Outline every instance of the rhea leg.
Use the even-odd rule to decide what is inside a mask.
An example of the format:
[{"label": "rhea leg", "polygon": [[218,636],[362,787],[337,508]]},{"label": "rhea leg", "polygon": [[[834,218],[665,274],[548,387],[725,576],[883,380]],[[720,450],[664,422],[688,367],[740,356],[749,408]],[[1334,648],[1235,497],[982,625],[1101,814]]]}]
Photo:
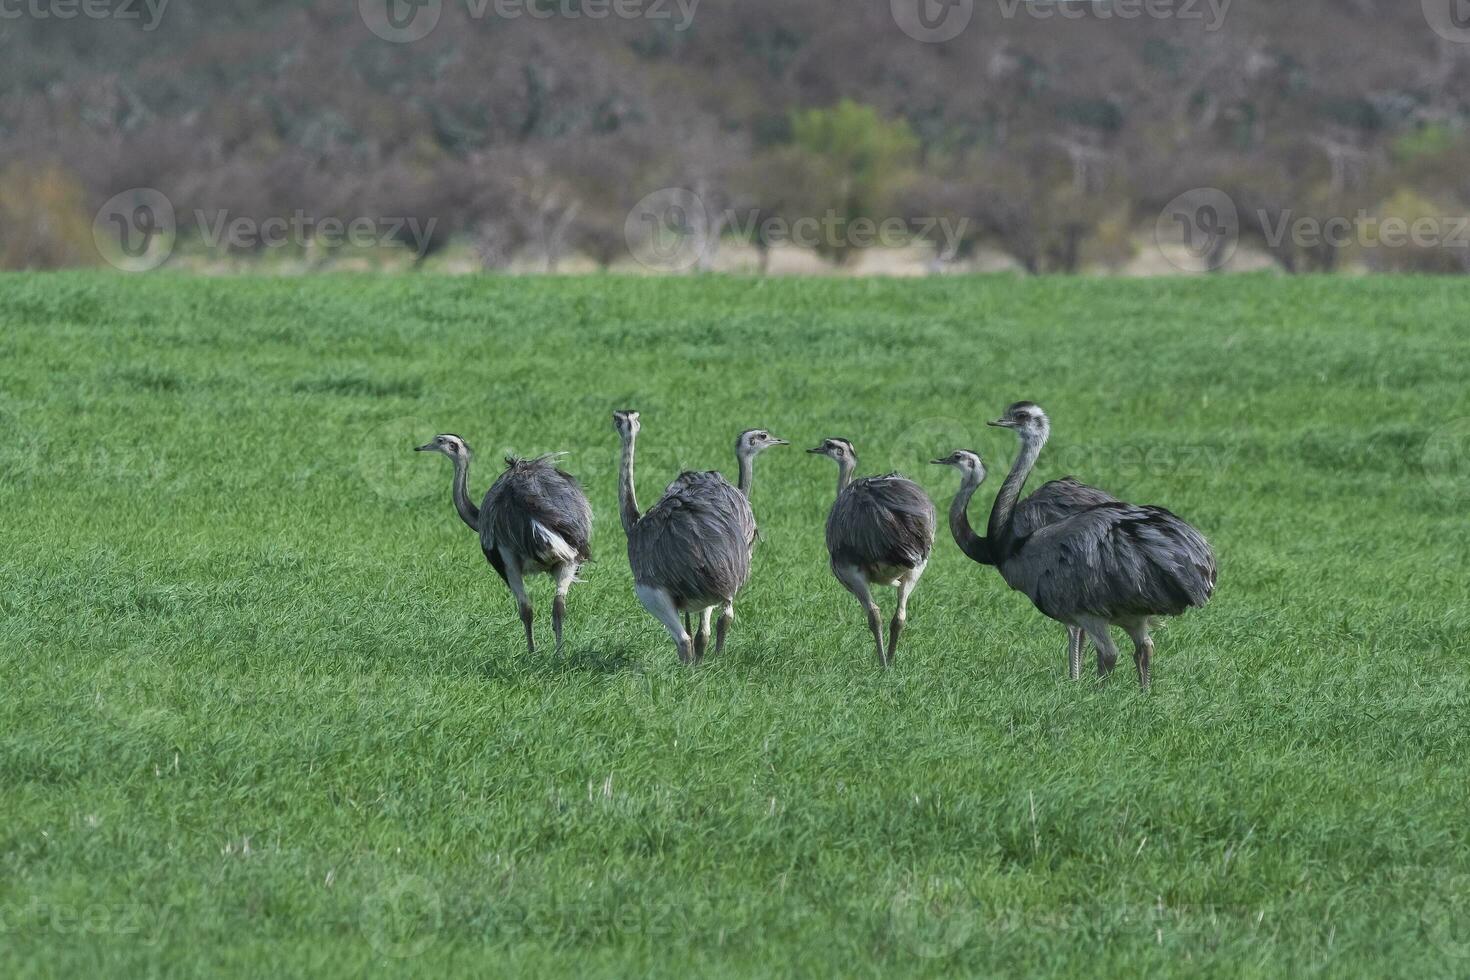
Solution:
[{"label": "rhea leg", "polygon": [[1151,660],[1153,649],[1153,644],[1150,634],[1150,625],[1148,618],[1123,625],[1135,646],[1134,658],[1141,689],[1146,692],[1150,689],[1151,677]]},{"label": "rhea leg", "polygon": [[912,592],[922,575],[927,563],[922,563],[900,577],[897,587],[897,607],[890,623],[889,643],[885,666],[891,666],[895,659],[899,638],[907,620],[907,603]]},{"label": "rhea leg", "polygon": [[533,612],[528,592],[515,557],[502,548],[500,552],[504,565],[506,580],[517,601],[520,618],[524,626],[527,645],[529,653],[535,653],[535,646],[533,628]]},{"label": "rhea leg", "polygon": [[879,609],[872,597],[868,583],[861,570],[853,565],[833,566],[833,573],[863,606],[866,612],[869,628],[874,638],[877,659],[882,666],[888,666],[883,640]]},{"label": "rhea leg", "polygon": [[566,596],[578,570],[576,563],[567,563],[556,568],[553,573],[556,589],[553,607],[553,626],[556,644],[556,653],[559,658],[563,651],[563,626],[566,609]]},{"label": "rhea leg", "polygon": [[1082,657],[1085,646],[1085,633],[1080,627],[1068,626],[1068,671],[1070,680],[1078,680],[1081,676]]},{"label": "rhea leg", "polygon": [[715,651],[717,655],[722,653],[729,629],[733,622],[734,617],[733,610],[733,600],[727,600],[716,625],[716,644]]},{"label": "rhea leg", "polygon": [[699,614],[699,627],[694,639],[694,659],[696,663],[702,662],[709,642],[711,629],[711,619],[713,607],[706,607]]},{"label": "rhea leg", "polygon": [[1098,676],[1107,677],[1115,667],[1118,655],[1117,650],[1109,630],[1109,622],[1095,617],[1089,617],[1078,620],[1077,624],[1092,641],[1097,652]]},{"label": "rhea leg", "polygon": [[692,640],[680,621],[679,610],[671,595],[665,590],[655,586],[643,585],[635,585],[635,592],[646,610],[663,624],[676,644],[681,662],[688,664],[692,659]]}]

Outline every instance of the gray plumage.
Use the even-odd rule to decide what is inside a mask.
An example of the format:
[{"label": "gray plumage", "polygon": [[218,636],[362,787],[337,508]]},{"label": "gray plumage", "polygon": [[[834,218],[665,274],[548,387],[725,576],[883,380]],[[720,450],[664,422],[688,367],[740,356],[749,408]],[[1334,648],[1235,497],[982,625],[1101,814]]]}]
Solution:
[{"label": "gray plumage", "polygon": [[[1028,537],[1044,527],[1054,524],[1090,507],[1114,501],[1114,497],[1103,490],[1081,483],[1071,476],[1048,482],[1015,507],[1010,533],[1019,538]],[[973,494],[984,481],[987,472],[979,454],[968,450],[957,450],[949,456],[931,461],[936,464],[954,466],[962,472],[962,485],[951,506],[949,521],[953,538],[964,553],[977,563],[994,566],[998,561],[991,541],[975,534],[968,520],[967,509]],[[1066,652],[1069,676],[1074,679],[1080,678],[1085,633],[1080,627],[1068,626]]]},{"label": "gray plumage", "polygon": [[927,561],[932,551],[936,522],[935,509],[927,494],[915,483],[896,474],[856,479],[838,495],[830,511],[826,526],[826,541],[832,563],[856,565],[869,573],[870,578],[880,578],[884,569],[914,568]]},{"label": "gray plumage", "polygon": [[1022,450],[997,497],[988,526],[990,546],[997,565],[1008,585],[1026,594],[1043,614],[1087,633],[1097,649],[1099,672],[1106,675],[1117,661],[1109,626],[1122,626],[1133,640],[1140,685],[1148,689],[1153,645],[1150,634],[1152,617],[1178,614],[1206,603],[1214,591],[1217,573],[1215,556],[1204,537],[1193,527],[1162,507],[1138,506],[1114,500],[1100,501],[1038,528],[1019,525],[1017,499],[1049,435],[1049,420],[1039,407],[1027,401],[1013,404],[1003,417],[990,424],[1017,430]]},{"label": "gray plumage", "polygon": [[[544,455],[530,460],[512,456],[505,458],[506,468],[487,492],[480,509],[480,540],[487,557],[505,548],[522,560],[522,572],[543,571],[569,560],[584,562],[591,559],[592,509],[581,487],[574,477],[556,466],[559,455]],[[497,571],[505,578],[505,568],[497,567]]]},{"label": "gray plumage", "polygon": [[1016,507],[1012,525],[1012,534],[1020,538],[1027,537],[1044,527],[1054,524],[1090,507],[1116,501],[1114,496],[1100,489],[1077,481],[1074,477],[1067,476],[1047,483],[1031,494]]},{"label": "gray plumage", "polygon": [[487,491],[478,507],[470,500],[466,484],[472,451],[460,436],[443,433],[416,451],[439,452],[454,462],[453,501],[462,520],[478,534],[484,556],[515,596],[530,652],[534,652],[533,610],[524,579],[532,574],[549,574],[557,584],[553,607],[553,626],[558,654],[562,651],[566,596],[580,566],[591,558],[592,510],[577,480],[556,465],[559,453],[529,459],[506,457],[506,468]]},{"label": "gray plumage", "polygon": [[[614,411],[613,422],[622,439],[619,491],[620,510],[636,592],[643,606],[665,626],[676,644],[682,662],[700,662],[709,641],[712,609],[722,607],[716,635],[716,653],[722,650],[733,619],[733,600],[749,578],[757,527],[748,497],[752,485],[754,457],[769,447],[787,444],[761,428],[743,431],[735,444],[740,487],[733,486],[718,472],[684,472],[669,485],[660,499],[646,514],[639,511],[634,486],[635,443],[641,424],[637,411]],[[692,637],[689,631],[689,616],[698,615],[700,624]]]},{"label": "gray plumage", "polygon": [[1206,603],[1215,588],[1216,562],[1209,545],[1198,531],[1164,508],[1113,502],[1093,506],[1040,530],[1017,544],[1011,556],[1001,562],[1001,572],[1011,586],[1027,594],[1044,615],[1064,621],[1083,615],[1114,622],[1140,617],[1177,615]]},{"label": "gray plumage", "polygon": [[[899,637],[907,618],[907,601],[927,565],[933,546],[936,518],[932,502],[918,484],[896,474],[852,480],[857,458],[853,445],[846,439],[830,438],[808,452],[827,456],[839,464],[838,491],[826,523],[826,540],[832,572],[865,608],[879,663],[889,667],[895,658]],[[897,590],[897,607],[890,624],[888,645],[885,649],[878,607],[871,594],[871,585],[894,586]]]},{"label": "gray plumage", "polygon": [[718,472],[684,472],[669,485],[661,499],[639,520],[628,537],[629,558],[635,583],[660,586],[670,593],[680,611],[717,604],[733,598],[749,579],[752,546],[756,535],[756,523],[748,500]]}]

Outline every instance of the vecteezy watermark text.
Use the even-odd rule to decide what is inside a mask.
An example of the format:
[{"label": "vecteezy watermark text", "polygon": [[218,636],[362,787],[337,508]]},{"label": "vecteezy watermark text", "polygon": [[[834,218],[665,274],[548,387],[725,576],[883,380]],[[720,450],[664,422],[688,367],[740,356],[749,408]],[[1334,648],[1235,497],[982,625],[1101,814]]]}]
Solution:
[{"label": "vecteezy watermark text", "polygon": [[641,266],[662,271],[683,271],[712,256],[724,231],[747,241],[758,241],[767,246],[792,245],[803,248],[832,250],[905,247],[917,240],[931,242],[945,254],[953,254],[969,231],[971,220],[966,217],[848,217],[830,209],[820,215],[790,217],[771,214],[755,209],[710,210],[699,196],[684,188],[665,188],[643,197],[626,216],[624,231],[628,251]]},{"label": "vecteezy watermark text", "polygon": [[242,250],[313,244],[331,248],[345,246],[371,248],[390,242],[409,243],[420,258],[432,236],[438,218],[429,218],[425,223],[414,217],[357,217],[349,219],[334,217],[316,218],[299,209],[289,216],[278,216],[261,219],[231,215],[228,210],[222,209],[210,212],[200,209],[192,212],[200,239],[210,249],[221,247]]},{"label": "vecteezy watermark text", "polygon": [[[999,15],[1006,20],[1025,18],[1044,21],[1053,19],[1110,21],[1117,20],[1129,21],[1138,19],[1196,21],[1202,22],[1204,30],[1214,32],[1223,26],[1233,0],[999,0]],[[967,28],[974,16],[975,0],[890,0],[891,15],[902,31],[913,39],[928,43],[940,43],[954,39]]]},{"label": "vecteezy watermark text", "polygon": [[1227,265],[1238,247],[1243,225],[1251,227],[1265,245],[1274,251],[1289,247],[1302,250],[1359,248],[1365,250],[1436,249],[1449,250],[1470,260],[1470,214],[1421,215],[1416,217],[1376,215],[1363,208],[1350,215],[1302,214],[1289,207],[1241,212],[1230,196],[1217,188],[1195,188],[1176,197],[1159,213],[1154,236],[1160,252],[1175,266],[1186,271],[1214,271]]},{"label": "vecteezy watermark text", "polygon": [[235,215],[227,209],[194,209],[182,223],[170,199],[153,188],[136,188],[113,196],[95,215],[93,225],[94,241],[104,261],[126,271],[146,271],[159,267],[171,256],[180,233],[189,232],[207,248],[254,251],[285,247],[372,248],[393,244],[405,246],[421,259],[431,244],[439,219],[402,216],[315,217],[300,209],[288,215],[260,217]]},{"label": "vecteezy watermark text", "polygon": [[567,19],[605,20],[610,18],[622,20],[673,20],[673,30],[683,32],[692,25],[700,0],[464,0],[470,15],[474,20],[492,16],[498,19],[511,20],[523,17],[536,20]]},{"label": "vecteezy watermark text", "polygon": [[132,939],[151,947],[162,941],[172,909],[131,902],[103,902],[82,903],[58,902],[34,897],[22,903],[0,904],[0,937],[23,932],[48,933],[57,936],[111,936]]},{"label": "vecteezy watermark text", "polygon": [[1130,20],[1144,19],[1159,20],[1202,21],[1205,30],[1216,31],[1222,26],[1234,0],[998,0],[1003,18],[1029,17],[1040,20],[1056,19]]},{"label": "vecteezy watermark text", "polygon": [[[684,32],[692,25],[701,0],[462,0],[466,16],[472,21],[529,19],[538,20],[564,19],[673,21],[673,31]],[[439,23],[444,7],[444,0],[358,0],[359,15],[370,31],[382,39],[399,43],[413,42],[428,36]]]},{"label": "vecteezy watermark text", "polygon": [[1470,249],[1470,215],[1448,216],[1423,216],[1413,219],[1392,216],[1376,218],[1363,208],[1353,216],[1334,216],[1324,217],[1295,214],[1288,209],[1274,215],[1260,210],[1256,216],[1267,244],[1275,249],[1288,241],[1299,247],[1312,248],[1324,245],[1334,248],[1345,248],[1355,245],[1367,248],[1447,248]]},{"label": "vecteezy watermark text", "polygon": [[154,31],[161,21],[171,0],[0,0],[0,20],[70,20],[80,18],[94,20],[113,20],[129,22],[140,22],[142,31]]},{"label": "vecteezy watermark text", "polygon": [[953,251],[968,230],[970,218],[922,217],[849,218],[829,209],[820,216],[805,216],[794,218],[761,215],[760,211],[727,209],[721,215],[725,227],[744,240],[758,239],[772,245],[789,244],[805,248],[837,248],[902,247],[917,239],[939,243],[948,251]]}]

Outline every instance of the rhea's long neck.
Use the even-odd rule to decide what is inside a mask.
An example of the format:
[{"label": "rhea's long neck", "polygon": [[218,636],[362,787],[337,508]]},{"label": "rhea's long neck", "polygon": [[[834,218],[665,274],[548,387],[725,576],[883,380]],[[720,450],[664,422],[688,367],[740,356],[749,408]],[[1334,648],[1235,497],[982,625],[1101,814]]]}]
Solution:
[{"label": "rhea's long neck", "polygon": [[989,541],[975,534],[968,518],[967,509],[974,494],[983,481],[984,475],[979,472],[966,472],[960,488],[951,505],[949,516],[950,529],[955,542],[968,557],[980,564],[995,564]]},{"label": "rhea's long neck", "polygon": [[991,542],[998,544],[1009,539],[1013,513],[1021,492],[1047,438],[1044,434],[1023,433],[1021,437],[1021,449],[996,498],[988,522],[987,535]]},{"label": "rhea's long neck", "polygon": [[625,533],[630,533],[641,518],[634,487],[634,460],[636,435],[627,435],[623,441],[620,468],[619,493],[620,515]]},{"label": "rhea's long neck", "polygon": [[837,486],[837,494],[840,495],[851,483],[856,466],[856,460],[849,458],[843,458],[838,461],[839,471]]},{"label": "rhea's long neck", "polygon": [[738,488],[743,495],[749,498],[753,481],[753,456],[740,452],[737,446],[738,480]]},{"label": "rhea's long neck", "polygon": [[469,461],[466,456],[456,455],[453,458],[454,469],[453,490],[453,501],[460,518],[473,530],[479,531],[479,510],[469,497],[467,490],[467,480]]}]

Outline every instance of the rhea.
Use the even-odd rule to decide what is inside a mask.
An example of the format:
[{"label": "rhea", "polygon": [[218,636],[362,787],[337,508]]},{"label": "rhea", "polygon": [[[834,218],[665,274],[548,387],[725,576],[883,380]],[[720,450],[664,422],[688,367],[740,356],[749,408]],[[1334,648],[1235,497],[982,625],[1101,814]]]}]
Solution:
[{"label": "rhea", "polygon": [[533,610],[525,579],[533,574],[548,574],[556,584],[552,618],[557,654],[562,653],[567,594],[581,565],[591,558],[592,511],[578,480],[556,466],[560,453],[529,459],[506,457],[506,467],[476,508],[466,489],[472,451],[461,437],[453,434],[440,434],[431,442],[416,448],[418,452],[438,452],[450,458],[454,465],[453,502],[462,521],[478,533],[485,558],[515,595],[529,651],[534,653]]},{"label": "rhea", "polygon": [[[1047,483],[1016,505],[1011,531],[1016,538],[1027,538],[1041,528],[1064,519],[1089,507],[1117,500],[1110,493],[1079,482],[1071,476]],[[949,519],[951,533],[956,543],[965,554],[977,563],[993,566],[998,563],[989,539],[976,535],[970,524],[967,511],[972,497],[986,477],[986,470],[979,453],[967,450],[957,450],[949,456],[933,460],[935,464],[955,467],[961,473],[961,486],[951,505]],[[1068,626],[1067,657],[1069,678],[1080,679],[1085,633],[1080,627]]]},{"label": "rhea", "polygon": [[[895,474],[852,480],[858,457],[847,439],[829,438],[807,452],[831,457],[838,465],[837,495],[828,516],[825,535],[833,574],[864,607],[879,663],[885,668],[892,665],[907,617],[907,603],[932,554],[937,514],[927,494],[914,482]],[[888,645],[885,649],[879,608],[870,590],[874,586],[893,586],[897,591],[897,605],[889,626]]]},{"label": "rhea", "polygon": [[1099,674],[1110,674],[1118,657],[1109,627],[1120,626],[1132,639],[1139,684],[1146,692],[1151,684],[1152,622],[1156,617],[1177,615],[1208,602],[1216,585],[1216,558],[1200,531],[1162,507],[1137,505],[1115,500],[1094,505],[1023,536],[1016,523],[1018,498],[1049,436],[1048,415],[1032,402],[1017,402],[991,424],[1016,431],[1021,449],[995,500],[986,531],[1002,576],[1013,589],[1026,594],[1043,614],[1066,625],[1084,630],[1098,651]]},{"label": "rhea", "polygon": [[[736,442],[738,486],[732,486],[719,472],[683,472],[669,485],[658,502],[644,514],[638,507],[634,483],[635,447],[641,424],[637,411],[615,411],[612,418],[622,442],[619,488],[620,515],[626,535],[636,594],[644,607],[668,630],[683,664],[702,662],[708,646],[713,609],[722,609],[716,628],[715,652],[722,652],[734,616],[733,599],[748,580],[757,530],[749,499],[753,481],[753,459],[768,448],[788,444],[762,428],[744,431]],[[698,629],[692,638],[680,615],[698,617]]]}]

